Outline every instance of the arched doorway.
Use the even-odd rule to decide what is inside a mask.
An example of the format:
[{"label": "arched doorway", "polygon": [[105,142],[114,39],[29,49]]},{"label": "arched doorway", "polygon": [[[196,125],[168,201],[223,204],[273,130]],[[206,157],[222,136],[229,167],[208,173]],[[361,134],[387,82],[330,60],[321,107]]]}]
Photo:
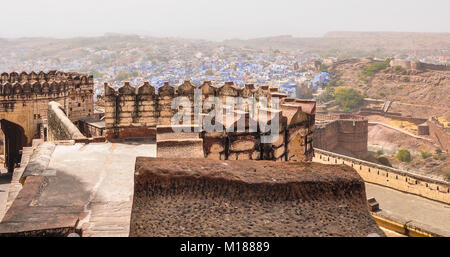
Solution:
[{"label": "arched doorway", "polygon": [[27,143],[27,139],[25,135],[24,129],[19,125],[4,119],[3,118],[0,122],[1,129],[3,132],[5,140],[4,144],[5,166],[9,172],[13,172],[16,164],[20,163],[21,159],[21,151]]}]

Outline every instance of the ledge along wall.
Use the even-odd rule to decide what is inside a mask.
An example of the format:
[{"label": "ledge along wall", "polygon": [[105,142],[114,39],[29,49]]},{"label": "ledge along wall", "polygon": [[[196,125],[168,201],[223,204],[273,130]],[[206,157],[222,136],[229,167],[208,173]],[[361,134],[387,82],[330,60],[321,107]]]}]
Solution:
[{"label": "ledge along wall", "polygon": [[365,181],[389,187],[405,192],[414,194],[445,203],[450,204],[450,183],[445,181],[437,180],[393,168],[375,164],[361,160],[341,155],[315,148],[315,155],[312,161],[327,164],[344,164],[353,167]]},{"label": "ledge along wall", "polygon": [[[256,160],[264,159],[284,161],[291,160],[302,161],[311,160],[313,153],[312,143],[316,101],[302,100],[287,97],[283,94],[278,93],[278,89],[267,86],[256,87],[252,84],[248,84],[243,88],[239,88],[231,82],[226,82],[223,86],[217,87],[207,81],[197,88],[202,91],[201,99],[202,103],[210,96],[218,97],[222,103],[225,116],[226,110],[233,107],[226,104],[227,97],[239,97],[244,103],[244,110],[232,110],[234,117],[230,120],[215,121],[219,126],[223,126],[223,132],[208,132],[202,131],[200,136],[203,140],[204,157],[212,159],[229,160],[251,159]],[[187,97],[191,104],[191,108],[194,109],[194,92],[195,86],[187,81],[175,88],[166,83],[157,90],[146,81],[136,89],[127,82],[116,91],[105,83],[105,135],[107,139],[143,138],[156,137],[156,127],[169,127],[174,114],[182,110],[182,106],[178,109],[171,109],[172,102],[175,97],[180,96]],[[261,144],[261,138],[264,134],[259,125],[256,132],[249,131],[249,112],[251,103],[258,110],[271,114],[269,120],[273,120],[274,115],[279,115],[280,128],[278,140],[270,144]],[[258,102],[262,97],[267,98],[269,107],[274,96],[280,100],[280,109],[263,108]],[[236,128],[240,119],[245,119],[246,129],[242,132],[237,132]],[[194,113],[191,109],[191,123],[194,127]],[[210,110],[203,109],[201,116],[206,115]],[[234,132],[227,132],[226,128],[234,127]],[[256,102],[249,101],[252,96]],[[171,142],[164,141],[165,146]],[[258,120],[252,120],[258,124]],[[176,144],[175,140],[172,145]]]},{"label": "ledge along wall", "polygon": [[63,107],[59,103],[55,102],[50,102],[48,105],[48,141],[68,140],[72,140],[87,139],[70,120],[63,111]]}]

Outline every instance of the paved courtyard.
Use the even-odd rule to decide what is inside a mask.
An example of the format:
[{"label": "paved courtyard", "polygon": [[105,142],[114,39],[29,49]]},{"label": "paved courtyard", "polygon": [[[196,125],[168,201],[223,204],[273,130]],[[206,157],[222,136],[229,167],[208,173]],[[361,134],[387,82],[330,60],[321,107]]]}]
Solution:
[{"label": "paved courtyard", "polygon": [[[73,226],[78,219],[77,227],[83,229],[83,236],[128,236],[131,213],[134,181],[134,169],[136,156],[156,157],[156,144],[152,141],[140,141],[129,141],[117,143],[63,144],[56,145],[44,174],[45,178],[32,176],[27,178],[26,183],[6,215],[3,224],[3,231],[33,231],[48,227],[62,227]],[[4,208],[7,194],[9,183],[0,184],[0,211]]]},{"label": "paved courtyard", "polygon": [[[49,165],[48,169],[55,169],[62,183],[54,183],[41,195],[41,204],[57,205],[72,204],[79,202],[84,205],[84,210],[89,214],[80,222],[84,229],[84,236],[129,236],[129,223],[131,212],[133,191],[134,171],[135,160],[137,156],[156,157],[156,144],[152,142],[129,142],[124,143],[96,143],[84,145],[80,144],[70,145],[60,145],[56,147]],[[66,197],[52,197],[53,194],[66,194]]]}]

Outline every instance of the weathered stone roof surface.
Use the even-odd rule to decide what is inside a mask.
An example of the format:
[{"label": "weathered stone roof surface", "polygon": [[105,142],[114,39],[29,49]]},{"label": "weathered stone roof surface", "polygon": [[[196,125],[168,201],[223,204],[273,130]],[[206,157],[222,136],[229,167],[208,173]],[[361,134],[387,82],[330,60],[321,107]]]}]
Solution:
[{"label": "weathered stone roof surface", "polygon": [[204,159],[194,159],[144,158],[138,157],[136,163],[134,195],[130,232],[130,236],[367,236],[370,232],[384,235],[368,212],[363,181],[354,169],[341,165],[324,165],[313,163],[282,162],[241,160],[237,161],[224,161]]},{"label": "weathered stone roof surface", "polygon": [[[48,154],[47,142],[41,145],[43,149],[36,151],[30,163],[37,162],[33,167],[37,169],[25,176],[25,183],[0,223],[0,237],[5,236],[64,236],[76,230],[84,236],[128,236],[133,190],[133,176],[136,156],[156,156],[156,146],[154,142],[143,140],[138,141],[126,141],[118,143],[93,143],[85,144],[70,142],[59,142],[54,149],[53,153]],[[49,163],[46,162],[48,155],[52,155]]]}]

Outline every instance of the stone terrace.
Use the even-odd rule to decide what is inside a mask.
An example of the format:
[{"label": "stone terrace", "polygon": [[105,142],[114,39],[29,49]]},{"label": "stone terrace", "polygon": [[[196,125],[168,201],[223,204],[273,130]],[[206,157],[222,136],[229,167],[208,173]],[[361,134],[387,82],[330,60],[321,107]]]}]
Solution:
[{"label": "stone terrace", "polygon": [[[44,176],[30,176],[26,178],[26,183],[0,224],[0,234],[16,233],[22,231],[39,230],[53,228],[82,228],[84,236],[128,236],[133,192],[133,176],[136,156],[156,156],[156,143],[149,141],[128,141],[119,143],[57,144],[51,156],[50,162],[44,172]],[[66,230],[58,231],[58,235],[64,234]],[[37,217],[40,222],[35,222]]]}]

